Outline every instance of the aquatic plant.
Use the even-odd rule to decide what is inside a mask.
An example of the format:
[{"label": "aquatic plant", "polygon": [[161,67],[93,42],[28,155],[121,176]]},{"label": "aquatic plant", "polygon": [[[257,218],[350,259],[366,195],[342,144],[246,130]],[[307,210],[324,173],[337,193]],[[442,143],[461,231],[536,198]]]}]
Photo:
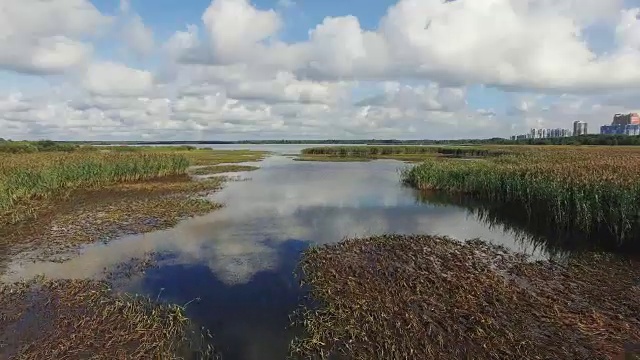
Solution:
[{"label": "aquatic plant", "polygon": [[[403,182],[416,188],[469,193],[484,199],[500,202],[514,202],[524,205],[531,215],[547,217],[552,224],[568,228],[575,228],[588,233],[606,230],[614,234],[620,243],[637,242],[640,237],[640,173],[637,169],[640,165],[640,151],[629,148],[578,148],[543,147],[475,162],[435,159],[426,159],[422,164],[406,169],[402,173]],[[543,212],[533,213],[532,209],[547,209]]]},{"label": "aquatic plant", "polygon": [[304,254],[300,264],[303,285],[309,289],[310,300],[298,319],[305,329],[305,335],[291,343],[291,351],[295,358],[410,359],[609,359],[623,354],[626,343],[640,343],[640,288],[637,283],[640,272],[640,264],[606,255],[591,254],[569,259],[564,267],[552,262],[529,262],[525,256],[476,240],[464,242],[442,237],[386,235],[361,239],[348,239],[342,242],[309,249]]},{"label": "aquatic plant", "polygon": [[0,158],[0,212],[9,211],[16,203],[21,202],[46,198],[57,195],[66,190],[81,188],[93,188],[119,182],[128,182],[144,180],[163,176],[185,174],[190,162],[184,156],[167,154],[131,154],[109,153],[72,153],[68,154],[50,153],[34,153],[36,154],[4,155]]},{"label": "aquatic plant", "polygon": [[197,168],[190,170],[190,173],[194,175],[207,175],[223,173],[232,172],[238,172],[253,171],[259,169],[259,167],[246,165],[215,165],[211,166],[205,166]]},{"label": "aquatic plant", "polygon": [[491,156],[503,154],[508,151],[501,148],[490,148],[466,146],[330,146],[328,147],[318,147],[303,149],[302,155],[319,155],[345,157],[382,157],[394,155],[442,155],[458,157],[463,156]]},{"label": "aquatic plant", "polygon": [[89,280],[50,280],[39,278],[28,282],[0,285],[0,336],[0,341],[8,345],[0,349],[0,358],[38,359],[84,358],[101,359],[181,359],[188,358],[207,359],[217,357],[210,342],[211,334],[198,328],[186,317],[184,306],[162,304],[143,296],[120,295],[111,290],[108,282]]}]

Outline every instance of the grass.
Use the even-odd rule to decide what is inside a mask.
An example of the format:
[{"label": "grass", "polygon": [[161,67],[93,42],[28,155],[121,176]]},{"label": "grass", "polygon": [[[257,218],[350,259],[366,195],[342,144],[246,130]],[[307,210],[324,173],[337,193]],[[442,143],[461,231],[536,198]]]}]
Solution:
[{"label": "grass", "polygon": [[57,196],[67,191],[82,188],[96,188],[115,183],[141,181],[166,176],[184,174],[190,163],[184,156],[157,154],[79,153],[66,154],[44,153],[34,154],[12,155],[0,157],[0,213],[5,216],[12,215],[19,217],[26,214],[9,214],[21,204]]},{"label": "grass", "polygon": [[292,160],[296,161],[317,162],[368,162],[373,159],[361,157],[343,157],[327,155],[299,155]]},{"label": "grass", "polygon": [[190,170],[190,173],[194,175],[207,175],[223,173],[253,171],[260,168],[256,166],[240,165],[215,165],[213,166],[205,166],[197,168]]},{"label": "grass", "polygon": [[376,159],[383,158],[400,159],[407,158],[412,160],[435,156],[468,157],[495,156],[503,154],[508,151],[503,148],[477,147],[467,146],[330,146],[328,147],[319,147],[303,149],[301,153],[304,156],[323,156],[353,158],[371,158]]},{"label": "grass", "polygon": [[146,297],[114,294],[108,283],[90,280],[47,280],[40,278],[24,283],[0,285],[0,343],[6,343],[0,349],[0,358],[38,359],[86,358],[99,359],[154,359],[214,358],[215,354],[211,346],[209,333],[196,328],[186,316],[184,307],[159,303]]},{"label": "grass", "polygon": [[596,359],[622,358],[626,344],[640,343],[640,290],[636,284],[640,274],[640,264],[606,255],[589,255],[571,259],[563,266],[549,262],[530,262],[522,255],[476,240],[462,242],[442,237],[386,235],[371,238],[353,239],[306,250],[300,264],[302,283],[309,291],[310,301],[299,311],[297,320],[305,327],[305,335],[292,343],[291,350],[295,358],[329,359],[334,358],[363,359]]},{"label": "grass", "polygon": [[607,231],[613,234],[620,245],[639,247],[640,234],[640,171],[640,150],[622,147],[609,148],[605,147],[558,147],[522,148],[518,152],[486,159],[482,161],[458,161],[438,159],[427,159],[421,164],[403,171],[402,178],[405,183],[419,189],[433,189],[451,192],[464,192],[483,199],[505,203],[517,203],[523,205],[531,216],[545,217],[550,225],[571,229],[578,229],[586,233]]},{"label": "grass", "polygon": [[257,152],[245,150],[227,150],[192,149],[188,147],[128,147],[136,150],[115,150],[110,147],[93,147],[89,150],[68,152],[0,153],[0,219],[2,223],[13,223],[33,216],[38,207],[38,203],[49,199],[63,197],[78,189],[96,189],[115,184],[145,181],[156,178],[186,174],[189,167],[193,165],[213,165],[227,163],[235,163],[260,160],[266,156],[266,152]]},{"label": "grass", "polygon": [[263,160],[269,153],[264,151],[242,150],[209,150],[190,151],[185,153],[179,153],[188,158],[190,165],[210,165],[229,164],[247,162],[255,162]]}]

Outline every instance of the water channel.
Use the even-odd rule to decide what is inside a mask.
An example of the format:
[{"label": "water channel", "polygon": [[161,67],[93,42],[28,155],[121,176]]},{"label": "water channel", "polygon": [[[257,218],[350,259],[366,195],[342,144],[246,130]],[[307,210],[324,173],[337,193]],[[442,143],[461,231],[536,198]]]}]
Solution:
[{"label": "water channel", "polygon": [[123,290],[143,294],[176,304],[187,304],[187,312],[197,323],[210,329],[225,359],[282,359],[286,357],[289,342],[298,330],[289,327],[289,316],[299,303],[302,295],[294,271],[302,251],[308,247],[336,242],[343,238],[388,233],[427,234],[445,235],[459,239],[481,238],[539,258],[554,256],[545,247],[528,240],[527,233],[480,216],[468,205],[441,197],[421,194],[400,184],[399,170],[408,165],[398,161],[384,160],[360,163],[298,162],[284,155],[299,151],[303,146],[277,146],[270,149],[276,153],[260,163],[261,168],[253,172],[239,174],[241,181],[230,181],[222,191],[212,195],[212,199],[227,204],[224,208],[208,215],[186,220],[173,229],[126,237],[106,244],[86,246],[80,255],[64,263],[10,263],[5,277],[15,280],[43,273],[54,278],[90,277],[105,268],[151,252],[162,254],[158,267],[131,279],[123,285]]}]

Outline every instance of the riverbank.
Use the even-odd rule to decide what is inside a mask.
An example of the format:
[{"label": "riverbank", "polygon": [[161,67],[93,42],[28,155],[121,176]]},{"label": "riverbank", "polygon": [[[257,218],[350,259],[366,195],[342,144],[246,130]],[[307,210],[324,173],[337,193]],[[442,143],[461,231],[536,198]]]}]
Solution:
[{"label": "riverbank", "polygon": [[426,359],[495,358],[531,359],[538,358],[588,359],[609,359],[621,356],[640,340],[640,263],[605,255],[591,254],[569,259],[566,264],[550,262],[529,262],[524,256],[475,240],[465,243],[442,237],[390,235],[363,239],[355,239],[307,250],[301,262],[302,282],[310,290],[311,302],[301,318],[308,336],[293,343],[292,352],[299,357],[329,358],[334,353],[354,359],[412,358]]},{"label": "riverbank", "polygon": [[[640,224],[637,215],[640,211],[640,174],[637,170],[640,165],[640,151],[629,147],[552,147],[527,148],[523,151],[472,162],[451,161],[440,159],[427,159],[421,164],[405,170],[401,176],[404,183],[418,189],[468,193],[480,199],[508,203],[519,203],[526,207],[530,216],[540,216],[549,226],[576,229],[585,233],[609,232],[621,249],[637,251],[640,247]],[[537,209],[545,209],[542,213]]]},{"label": "riverbank", "polygon": [[409,162],[417,162],[436,157],[471,158],[488,157],[497,156],[515,151],[500,147],[456,146],[394,146],[334,146],[307,148],[302,150],[300,155],[294,160],[303,161],[336,161],[340,162],[359,161],[367,161],[381,159],[391,159]]}]

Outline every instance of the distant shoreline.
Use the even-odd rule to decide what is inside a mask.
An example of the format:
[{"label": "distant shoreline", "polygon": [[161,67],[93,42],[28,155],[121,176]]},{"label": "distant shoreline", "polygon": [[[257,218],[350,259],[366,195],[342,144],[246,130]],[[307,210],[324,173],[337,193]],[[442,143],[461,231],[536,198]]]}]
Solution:
[{"label": "distant shoreline", "polygon": [[212,140],[192,141],[75,141],[54,141],[58,143],[85,144],[94,145],[173,145],[177,144],[186,145],[265,145],[276,144],[280,145],[289,144],[333,144],[337,145],[346,144],[371,145],[492,145],[606,145],[610,146],[623,145],[640,145],[640,136],[612,135],[591,134],[579,136],[554,138],[512,140],[504,138],[473,139],[437,140],[423,139],[401,140],[393,139],[354,139],[350,140],[328,139],[303,140],[299,139],[293,140],[276,139],[264,140],[247,140],[225,141]]}]

